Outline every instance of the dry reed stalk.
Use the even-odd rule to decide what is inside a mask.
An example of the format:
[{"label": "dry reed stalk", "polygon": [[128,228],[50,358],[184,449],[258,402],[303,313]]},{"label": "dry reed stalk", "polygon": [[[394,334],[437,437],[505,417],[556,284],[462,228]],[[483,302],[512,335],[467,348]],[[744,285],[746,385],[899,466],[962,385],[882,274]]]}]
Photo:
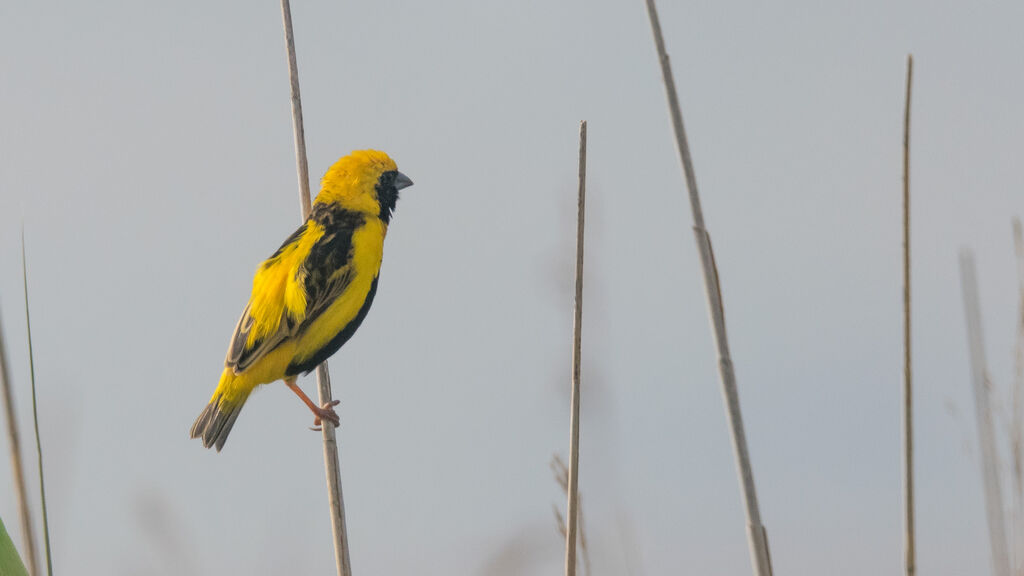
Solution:
[{"label": "dry reed stalk", "polygon": [[29,308],[29,296],[27,278],[27,261],[25,251],[25,244],[24,229],[22,229],[22,257],[26,323],[29,359],[34,429],[37,452],[37,458],[44,539],[44,549],[48,575],[52,576],[53,572],[47,509],[43,459],[40,436],[34,364],[34,354],[32,342],[31,324]]},{"label": "dry reed stalk", "polygon": [[910,264],[910,175],[909,170],[911,99],[913,64],[913,56],[908,54],[907,61],[903,148],[903,220],[904,326],[904,343],[903,430],[903,448],[904,456],[903,467],[904,479],[905,531],[904,536],[905,570],[906,576],[914,576],[916,569],[916,558],[914,512],[912,394],[911,333],[911,287]]},{"label": "dry reed stalk", "polygon": [[8,434],[11,456],[11,464],[19,510],[24,549],[22,556],[28,565],[29,575],[39,576],[35,542],[26,484],[25,483],[23,465],[11,383],[2,330],[2,323],[0,323],[0,384],[3,390],[3,398],[7,421]]},{"label": "dry reed stalk", "polygon": [[990,396],[992,386],[985,358],[981,315],[974,258],[970,251],[965,249],[960,256],[961,282],[965,307],[970,363],[973,386],[984,483],[984,492],[989,530],[994,576],[1011,576],[1006,546],[1005,525],[994,432],[991,414]]},{"label": "dry reed stalk", "polygon": [[646,0],[647,7],[667,95],[674,132],[687,186],[693,219],[693,226],[702,267],[704,285],[712,330],[718,357],[719,371],[731,433],[747,520],[747,534],[755,576],[771,576],[772,570],[766,531],[761,521],[740,407],[734,369],[729,350],[719,278],[709,234],[705,226],[695,175],[669,59],[665,46],[654,0]]},{"label": "dry reed stalk", "polygon": [[580,399],[581,367],[581,345],[583,290],[586,155],[587,133],[587,122],[580,123],[578,173],[578,207],[576,251],[573,345],[571,375],[570,459],[568,468],[566,549],[565,570],[566,576],[575,576],[577,559],[578,491]]},{"label": "dry reed stalk", "polygon": [[[330,421],[326,420],[322,423],[323,448],[335,553],[336,571],[339,576],[350,576],[351,572],[337,442],[335,428]],[[294,140],[302,215],[304,221],[311,211],[311,199],[296,56],[289,0],[281,0],[281,5],[286,45],[291,92],[291,102]],[[320,402],[322,406],[332,401],[332,396],[327,361],[317,367],[317,380]]]}]

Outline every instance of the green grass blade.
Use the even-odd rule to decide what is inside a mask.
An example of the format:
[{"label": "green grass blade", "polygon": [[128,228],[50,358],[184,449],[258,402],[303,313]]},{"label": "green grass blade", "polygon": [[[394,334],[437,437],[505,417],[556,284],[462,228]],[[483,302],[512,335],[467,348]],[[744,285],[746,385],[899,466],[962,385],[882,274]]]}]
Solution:
[{"label": "green grass blade", "polygon": [[34,367],[34,353],[33,353],[27,279],[27,265],[25,251],[24,229],[22,229],[22,259],[26,322],[30,368],[30,375],[34,429],[36,443],[41,505],[44,536],[44,544],[48,576],[53,576],[47,508],[45,492],[44,470],[38,416],[35,372]]}]

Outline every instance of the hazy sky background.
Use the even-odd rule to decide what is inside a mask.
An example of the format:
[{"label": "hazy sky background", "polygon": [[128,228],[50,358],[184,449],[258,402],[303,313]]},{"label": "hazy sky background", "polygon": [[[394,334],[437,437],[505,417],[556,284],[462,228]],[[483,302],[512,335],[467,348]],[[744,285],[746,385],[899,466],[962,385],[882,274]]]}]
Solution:
[{"label": "hazy sky background", "polygon": [[[595,575],[749,574],[743,516],[683,184],[643,1],[297,2],[292,4],[313,183],[332,162],[353,149],[376,147],[389,152],[417,185],[404,192],[391,228],[376,303],[356,337],[330,362],[343,423],[338,436],[355,574],[556,574],[563,560],[551,506],[565,503],[547,465],[554,452],[566,452],[577,123],[587,118],[590,129],[581,491]],[[1009,219],[1024,212],[1023,2],[676,2],[661,1],[662,17],[721,277],[754,470],[777,575],[892,574],[901,570],[901,136],[905,55],[916,55],[912,154],[919,570],[934,576],[986,573],[989,559],[957,261],[962,245],[976,249],[990,368],[1003,399],[1010,381],[1017,292]],[[203,449],[187,432],[216,385],[231,330],[248,295],[253,271],[299,223],[285,58],[278,2],[95,2],[5,2],[0,9],[0,302],[26,449],[32,446],[18,230],[25,225],[38,385],[56,571],[68,574],[326,574],[334,570],[320,443],[307,409],[279,383],[252,396],[221,455]],[[17,543],[21,540],[8,465],[1,459],[0,514]]]}]

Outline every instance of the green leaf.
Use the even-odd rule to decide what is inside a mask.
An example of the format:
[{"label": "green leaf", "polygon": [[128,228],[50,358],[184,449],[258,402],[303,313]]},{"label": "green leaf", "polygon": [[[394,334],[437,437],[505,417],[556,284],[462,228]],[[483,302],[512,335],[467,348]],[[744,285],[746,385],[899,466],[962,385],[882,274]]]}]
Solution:
[{"label": "green leaf", "polygon": [[0,519],[0,576],[28,576],[27,571],[20,557],[3,524],[2,519]]}]

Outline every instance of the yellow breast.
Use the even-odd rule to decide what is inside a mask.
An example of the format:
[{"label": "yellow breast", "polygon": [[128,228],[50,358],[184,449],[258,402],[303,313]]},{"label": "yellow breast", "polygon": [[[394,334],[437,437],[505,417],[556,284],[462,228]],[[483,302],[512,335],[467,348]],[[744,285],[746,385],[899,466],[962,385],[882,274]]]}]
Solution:
[{"label": "yellow breast", "polygon": [[352,277],[348,286],[338,299],[315,321],[307,329],[297,344],[292,362],[297,363],[309,358],[325,346],[340,332],[356,318],[365,301],[373,283],[379,272],[383,253],[383,244],[387,229],[383,222],[372,217],[352,234]]}]

